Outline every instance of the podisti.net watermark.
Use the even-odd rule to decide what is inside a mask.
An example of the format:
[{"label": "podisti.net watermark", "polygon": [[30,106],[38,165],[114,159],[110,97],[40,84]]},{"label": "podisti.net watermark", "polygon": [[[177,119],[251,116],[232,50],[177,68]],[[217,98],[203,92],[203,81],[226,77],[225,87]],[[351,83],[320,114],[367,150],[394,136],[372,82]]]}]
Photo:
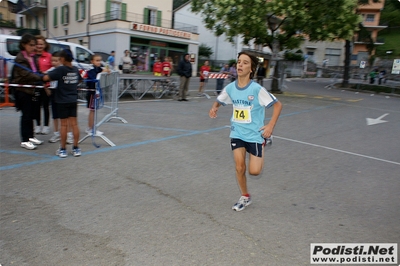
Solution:
[{"label": "podisti.net watermark", "polygon": [[398,247],[397,243],[310,243],[310,264],[315,264],[376,264],[397,265],[398,259]]}]

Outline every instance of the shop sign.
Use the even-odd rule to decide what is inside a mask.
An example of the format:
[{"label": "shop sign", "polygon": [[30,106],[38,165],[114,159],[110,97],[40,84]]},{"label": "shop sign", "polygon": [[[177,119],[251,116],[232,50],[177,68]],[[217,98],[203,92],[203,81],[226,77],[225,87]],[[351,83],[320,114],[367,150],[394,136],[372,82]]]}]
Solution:
[{"label": "shop sign", "polygon": [[165,28],[156,26],[143,24],[137,23],[131,23],[131,30],[141,31],[151,33],[166,35],[180,38],[191,39],[191,33],[189,32],[182,31],[178,30]]}]

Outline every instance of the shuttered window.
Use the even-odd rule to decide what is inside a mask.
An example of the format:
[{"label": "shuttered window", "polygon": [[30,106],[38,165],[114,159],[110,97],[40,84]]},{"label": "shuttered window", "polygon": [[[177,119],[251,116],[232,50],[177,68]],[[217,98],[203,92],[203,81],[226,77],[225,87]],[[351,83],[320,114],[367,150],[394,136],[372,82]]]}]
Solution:
[{"label": "shuttered window", "polygon": [[85,20],[86,14],[86,0],[77,0],[75,3],[75,17],[76,21],[81,21]]},{"label": "shuttered window", "polygon": [[56,6],[53,11],[53,27],[57,27],[58,25],[58,9]]}]

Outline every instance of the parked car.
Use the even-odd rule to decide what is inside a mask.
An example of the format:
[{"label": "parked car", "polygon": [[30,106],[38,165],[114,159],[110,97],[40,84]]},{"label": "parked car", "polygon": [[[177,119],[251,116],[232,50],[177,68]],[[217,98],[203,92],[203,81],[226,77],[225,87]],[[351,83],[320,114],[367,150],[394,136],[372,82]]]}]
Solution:
[{"label": "parked car", "polygon": [[[65,49],[70,49],[72,52],[74,58],[73,65],[77,66],[78,68],[88,70],[92,68],[90,62],[93,52],[86,48],[78,44],[67,42],[59,41],[52,39],[45,40],[49,43],[50,47],[49,52],[51,53]],[[0,35],[0,60],[3,58],[13,60],[19,51],[19,43],[22,36],[4,35]],[[12,60],[7,62],[8,72],[8,77],[10,77],[11,71],[13,64]],[[4,74],[1,72],[0,77],[3,78]],[[1,61],[0,65],[3,66],[3,62]]]}]

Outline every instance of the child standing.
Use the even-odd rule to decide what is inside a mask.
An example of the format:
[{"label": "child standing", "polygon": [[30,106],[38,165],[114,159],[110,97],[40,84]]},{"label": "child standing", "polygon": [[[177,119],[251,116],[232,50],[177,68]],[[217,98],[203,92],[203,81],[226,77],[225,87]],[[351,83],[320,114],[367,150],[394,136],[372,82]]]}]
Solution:
[{"label": "child standing", "polygon": [[[283,105],[271,94],[264,88],[257,83],[252,81],[257,68],[258,61],[256,57],[245,52],[241,52],[238,57],[237,66],[237,71],[238,77],[237,81],[228,84],[217,98],[209,112],[210,118],[216,118],[218,109],[222,105],[233,104],[233,113],[231,119],[231,131],[230,135],[231,141],[231,146],[235,163],[237,181],[240,189],[241,195],[240,200],[231,208],[236,211],[241,211],[247,206],[251,204],[251,198],[247,188],[246,171],[246,152],[249,153],[249,174],[254,175],[259,175],[263,169],[264,158],[263,147],[265,143],[265,138],[270,138],[280,114]],[[274,107],[272,116],[268,124],[264,126],[265,114],[265,108]]]},{"label": "child standing", "polygon": [[[95,105],[96,83],[95,81],[88,81],[87,84],[88,89],[86,96],[87,104],[87,108],[89,108],[88,125],[88,129],[87,127],[86,133],[91,134],[93,134],[94,118]],[[102,59],[100,55],[96,54],[94,54],[91,59],[91,63],[93,67],[93,68],[88,71],[87,74],[87,78],[90,80],[96,80],[98,74],[102,72],[110,72],[110,70],[106,68],[102,69]],[[99,135],[103,134],[103,132],[96,130],[96,131],[95,135]]]},{"label": "child standing", "polygon": [[198,96],[202,96],[204,92],[204,85],[207,81],[208,79],[208,75],[210,71],[209,61],[207,59],[204,63],[204,65],[200,67],[200,85],[198,93]]},{"label": "child standing", "polygon": [[71,50],[65,49],[59,53],[61,63],[62,65],[56,68],[43,77],[43,81],[57,81],[58,85],[55,91],[55,101],[57,104],[57,109],[61,124],[61,142],[60,147],[55,153],[61,158],[68,157],[66,147],[67,131],[68,123],[72,126],[74,141],[71,154],[76,157],[81,155],[81,151],[78,146],[79,134],[79,130],[77,120],[77,102],[78,94],[77,96],[78,83],[82,81],[82,78],[77,68],[71,64],[73,59]]},{"label": "child standing", "polygon": [[154,76],[162,76],[162,72],[163,64],[161,62],[159,58],[157,58],[153,66],[153,72]]},{"label": "child standing", "polygon": [[163,75],[167,77],[170,77],[171,75],[172,68],[171,59],[168,57],[167,56],[162,64]]},{"label": "child standing", "polygon": [[[59,117],[57,109],[57,104],[55,101],[55,91],[53,91],[50,95],[51,107],[53,120],[54,132],[53,136],[49,139],[49,143],[54,143],[60,140],[59,123]],[[51,71],[60,66],[61,66],[60,56],[60,52],[57,51],[52,54],[51,60],[52,68],[50,68],[47,72]],[[68,126],[67,140],[67,144],[72,144],[73,142],[73,135],[72,130],[70,126]],[[50,87],[55,89],[58,85],[58,81],[51,81],[50,83]]]}]

